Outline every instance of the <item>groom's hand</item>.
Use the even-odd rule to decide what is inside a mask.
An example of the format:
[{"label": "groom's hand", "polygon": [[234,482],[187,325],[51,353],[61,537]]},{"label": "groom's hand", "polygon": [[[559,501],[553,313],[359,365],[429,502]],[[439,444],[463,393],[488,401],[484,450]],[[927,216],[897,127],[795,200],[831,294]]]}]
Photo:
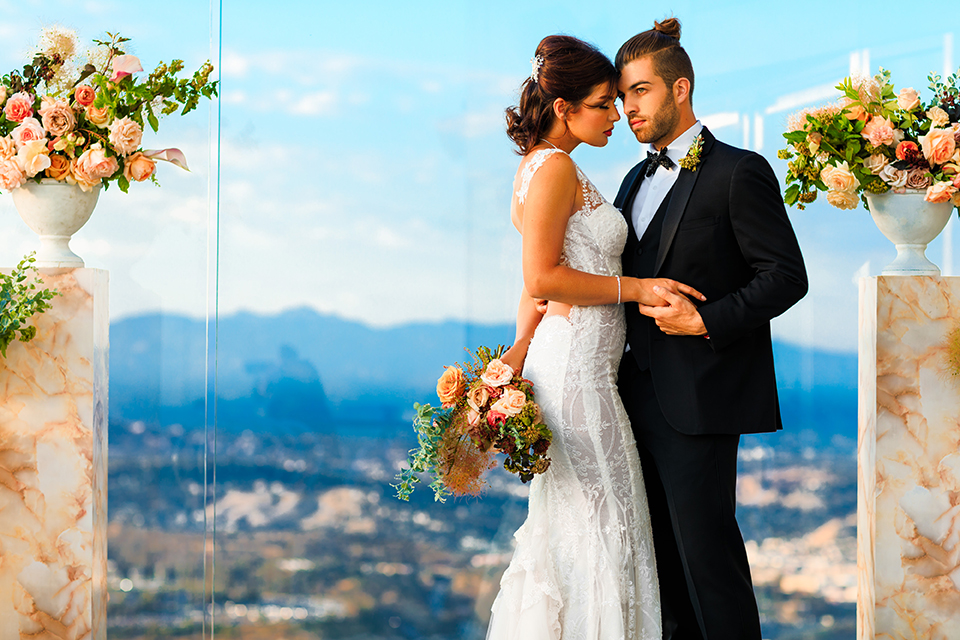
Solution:
[{"label": "groom's hand", "polygon": [[639,309],[642,314],[654,319],[658,327],[665,333],[669,335],[689,335],[693,336],[704,335],[708,332],[695,305],[686,297],[670,291],[660,286],[653,286],[653,292],[664,301],[665,306],[648,306],[640,303]]}]

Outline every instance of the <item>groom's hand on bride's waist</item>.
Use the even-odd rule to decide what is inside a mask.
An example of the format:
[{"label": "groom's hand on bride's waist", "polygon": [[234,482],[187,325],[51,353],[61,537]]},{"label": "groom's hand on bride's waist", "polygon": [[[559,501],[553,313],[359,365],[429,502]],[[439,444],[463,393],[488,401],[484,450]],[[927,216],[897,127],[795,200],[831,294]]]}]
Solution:
[{"label": "groom's hand on bride's waist", "polygon": [[[672,291],[666,287],[657,284],[652,287],[653,294],[663,301],[663,305],[646,305],[641,302],[638,307],[641,313],[654,319],[658,327],[666,334],[681,336],[685,335],[696,336],[706,335],[707,331],[697,308],[689,298],[677,291]],[[698,296],[702,300],[706,299],[702,296]]]}]

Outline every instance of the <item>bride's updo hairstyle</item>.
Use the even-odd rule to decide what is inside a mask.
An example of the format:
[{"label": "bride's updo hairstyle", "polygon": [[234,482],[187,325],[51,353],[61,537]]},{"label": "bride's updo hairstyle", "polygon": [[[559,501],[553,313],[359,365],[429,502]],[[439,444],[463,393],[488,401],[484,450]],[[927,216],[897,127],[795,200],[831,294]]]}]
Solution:
[{"label": "bride's updo hairstyle", "polygon": [[586,98],[590,96],[598,85],[610,85],[612,95],[616,94],[618,73],[611,61],[594,46],[570,36],[555,35],[544,38],[539,44],[532,62],[534,72],[521,84],[519,105],[506,109],[507,134],[517,146],[518,155],[525,155],[535,146],[554,124],[553,103],[559,97],[567,103],[567,113],[577,110]]},{"label": "bride's updo hairstyle", "polygon": [[623,44],[617,53],[615,60],[616,68],[619,72],[632,61],[647,56],[652,56],[654,71],[665,83],[668,88],[672,88],[677,79],[684,77],[690,81],[690,94],[691,105],[694,85],[694,72],[689,56],[680,44],[681,24],[676,18],[671,17],[661,22],[655,22],[654,28],[636,35]]}]

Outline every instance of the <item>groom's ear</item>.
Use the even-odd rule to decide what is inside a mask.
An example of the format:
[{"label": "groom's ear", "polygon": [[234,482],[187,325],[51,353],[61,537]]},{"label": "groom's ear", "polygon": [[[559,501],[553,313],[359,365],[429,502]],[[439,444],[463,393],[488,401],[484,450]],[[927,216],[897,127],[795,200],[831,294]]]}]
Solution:
[{"label": "groom's ear", "polygon": [[678,104],[685,102],[689,103],[690,99],[690,92],[691,84],[688,78],[680,77],[673,83],[673,93],[675,101]]}]

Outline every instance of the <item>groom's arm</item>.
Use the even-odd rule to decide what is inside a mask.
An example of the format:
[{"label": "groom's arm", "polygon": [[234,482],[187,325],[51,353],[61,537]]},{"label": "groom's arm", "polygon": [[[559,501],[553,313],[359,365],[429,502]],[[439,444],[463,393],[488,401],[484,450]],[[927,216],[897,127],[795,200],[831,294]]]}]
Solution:
[{"label": "groom's arm", "polygon": [[805,268],[798,243],[786,212],[775,175],[766,160],[758,154],[748,153],[739,160],[732,174],[729,196],[729,215],[734,234],[744,259],[755,272],[754,277],[744,286],[718,300],[710,300],[698,310],[713,349],[720,350],[784,312],[806,294],[808,286]]}]

